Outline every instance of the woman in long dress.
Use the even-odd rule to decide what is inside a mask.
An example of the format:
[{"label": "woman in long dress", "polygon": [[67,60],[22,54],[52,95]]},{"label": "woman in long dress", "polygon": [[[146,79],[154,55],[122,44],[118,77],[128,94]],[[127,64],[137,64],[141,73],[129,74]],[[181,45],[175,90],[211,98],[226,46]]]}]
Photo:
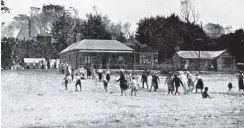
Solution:
[{"label": "woman in long dress", "polygon": [[116,81],[119,82],[120,82],[121,95],[122,97],[124,92],[126,97],[126,91],[128,88],[127,82],[124,75],[123,70],[121,70],[120,73],[120,78]]},{"label": "woman in long dress", "polygon": [[179,72],[180,76],[179,74],[179,77],[181,80],[183,84],[184,95],[185,93],[186,95],[189,91],[187,81],[188,81],[187,78],[183,72]]},{"label": "woman in long dress", "polygon": [[243,81],[244,77],[242,73],[242,71],[240,71],[239,76],[238,74],[236,78],[238,79],[239,92],[241,89],[244,91],[244,82]]}]

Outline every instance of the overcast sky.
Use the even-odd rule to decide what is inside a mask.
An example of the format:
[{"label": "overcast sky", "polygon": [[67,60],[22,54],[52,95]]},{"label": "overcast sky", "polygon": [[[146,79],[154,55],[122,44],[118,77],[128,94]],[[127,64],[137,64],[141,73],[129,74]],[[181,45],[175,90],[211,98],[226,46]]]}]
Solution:
[{"label": "overcast sky", "polygon": [[[86,13],[94,12],[93,6],[96,6],[98,11],[102,13],[102,15],[107,15],[113,22],[117,22],[121,21],[123,23],[130,22],[132,26],[131,28],[134,32],[137,27],[136,23],[142,18],[152,16],[160,15],[167,16],[173,13],[180,14],[180,0],[4,0],[7,7],[11,9],[11,14],[5,14],[1,16],[2,21],[10,21],[14,19],[12,18],[18,14],[28,14],[31,6],[39,7],[41,8],[43,4],[56,4],[63,5],[67,8],[71,6],[78,10],[80,18],[85,18]],[[198,11],[200,15],[199,21],[203,22],[203,25],[210,22],[213,23],[218,23],[224,27],[231,24],[233,30],[240,28],[244,28],[244,0],[192,0],[195,7]]]}]

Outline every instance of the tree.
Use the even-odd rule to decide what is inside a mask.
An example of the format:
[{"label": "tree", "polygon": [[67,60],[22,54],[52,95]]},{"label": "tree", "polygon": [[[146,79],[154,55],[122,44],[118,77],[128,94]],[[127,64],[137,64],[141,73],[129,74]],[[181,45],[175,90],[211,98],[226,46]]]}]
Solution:
[{"label": "tree", "polygon": [[208,36],[212,38],[216,38],[220,37],[220,36],[225,34],[225,27],[224,29],[221,25],[212,23],[209,23],[205,25],[205,31]]},{"label": "tree", "polygon": [[123,32],[126,38],[129,39],[131,35],[132,35],[130,30],[131,24],[128,22],[126,22],[123,26],[123,31],[125,32]]},{"label": "tree", "polygon": [[185,22],[189,23],[194,24],[198,21],[199,17],[199,16],[198,12],[197,12],[192,4],[191,0],[183,0],[185,1],[181,1],[181,8],[180,6],[181,12],[181,16],[185,21]]},{"label": "tree", "polygon": [[11,12],[10,11],[10,10],[6,5],[5,7],[5,3],[4,0],[1,0],[1,12],[2,14],[7,13]]},{"label": "tree", "polygon": [[52,35],[55,40],[54,47],[56,48],[57,52],[61,52],[64,49],[69,46],[69,44],[68,40],[70,37],[70,33],[72,29],[72,18],[70,16],[65,13],[63,13],[63,16],[59,17],[57,20],[52,23]]},{"label": "tree", "polygon": [[105,25],[102,20],[102,16],[100,15],[87,14],[87,16],[86,14],[87,20],[84,20],[82,24],[81,31],[83,37],[81,38],[86,39],[111,39],[111,35],[109,31],[107,30]]},{"label": "tree", "polygon": [[[153,49],[157,49],[159,52],[159,61],[162,61],[166,59],[170,59],[172,56],[178,49],[183,50],[198,50],[199,46],[198,48],[194,41],[194,40],[198,38],[205,39],[206,37],[203,30],[197,25],[196,25],[189,23],[184,23],[184,22],[180,20],[179,16],[175,15],[176,14],[172,14],[168,17],[157,16],[155,17],[145,18],[139,21],[138,26],[136,33],[136,38],[140,43],[150,45]],[[206,42],[204,41],[201,48],[204,50],[205,49],[209,48]]]}]

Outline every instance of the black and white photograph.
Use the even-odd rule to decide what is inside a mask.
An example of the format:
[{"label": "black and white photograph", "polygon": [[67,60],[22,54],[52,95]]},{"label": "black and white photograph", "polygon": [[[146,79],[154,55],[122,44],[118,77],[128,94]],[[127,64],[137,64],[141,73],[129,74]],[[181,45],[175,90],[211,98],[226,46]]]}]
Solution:
[{"label": "black and white photograph", "polygon": [[1,106],[1,128],[7,128],[244,128],[244,0],[1,0]]}]

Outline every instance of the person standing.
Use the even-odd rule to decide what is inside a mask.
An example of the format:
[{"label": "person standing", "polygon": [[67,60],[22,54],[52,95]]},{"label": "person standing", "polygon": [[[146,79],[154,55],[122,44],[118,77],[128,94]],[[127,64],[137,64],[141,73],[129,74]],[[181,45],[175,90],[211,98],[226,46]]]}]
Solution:
[{"label": "person standing", "polygon": [[148,88],[148,77],[145,71],[144,71],[141,78],[142,84],[142,88],[144,88],[144,82],[147,86],[147,90]]},{"label": "person standing", "polygon": [[109,82],[111,78],[109,69],[106,73],[106,80]]},{"label": "person standing", "polygon": [[187,82],[189,90],[190,91],[192,92],[194,90],[194,86],[193,77],[187,70],[187,74],[186,72],[188,81]]},{"label": "person standing", "polygon": [[77,73],[76,76],[76,82],[75,86],[76,90],[74,91],[78,91],[77,87],[79,84],[80,90],[81,91],[82,91],[81,78]]},{"label": "person standing", "polygon": [[156,71],[155,73],[152,77],[152,82],[150,90],[151,91],[152,87],[154,87],[154,91],[155,93],[158,88],[159,77],[157,75],[158,73]]},{"label": "person standing", "polygon": [[183,87],[183,84],[181,80],[180,79],[177,74],[174,74],[174,78],[173,78],[172,82],[175,86],[176,89],[175,94],[176,96],[177,92],[180,96],[180,93],[178,91],[179,86],[180,88],[180,83]]},{"label": "person standing", "polygon": [[120,82],[121,95],[122,97],[124,92],[126,97],[126,91],[128,88],[127,82],[124,75],[122,68],[120,71],[120,78],[116,81],[119,82]]},{"label": "person standing", "polygon": [[242,73],[242,71],[240,71],[238,75],[235,77],[238,79],[238,83],[239,91],[242,90],[244,91],[244,82],[243,81],[244,77]]},{"label": "person standing", "polygon": [[102,69],[98,69],[98,72],[99,80],[102,81],[102,77],[103,73]]},{"label": "person standing", "polygon": [[94,67],[92,65],[91,70],[92,79],[95,79],[95,73],[96,75]]},{"label": "person standing", "polygon": [[174,88],[174,84],[172,83],[173,79],[172,76],[172,72],[169,72],[166,78],[165,83],[166,84],[167,82],[168,90],[168,94],[173,94]]},{"label": "person standing", "polygon": [[183,84],[184,95],[185,93],[186,95],[189,91],[187,81],[188,81],[187,78],[183,72],[182,71],[178,73],[180,74],[179,77],[181,80]]},{"label": "person standing", "polygon": [[91,70],[89,66],[87,68],[87,78],[90,78],[91,74]]}]

